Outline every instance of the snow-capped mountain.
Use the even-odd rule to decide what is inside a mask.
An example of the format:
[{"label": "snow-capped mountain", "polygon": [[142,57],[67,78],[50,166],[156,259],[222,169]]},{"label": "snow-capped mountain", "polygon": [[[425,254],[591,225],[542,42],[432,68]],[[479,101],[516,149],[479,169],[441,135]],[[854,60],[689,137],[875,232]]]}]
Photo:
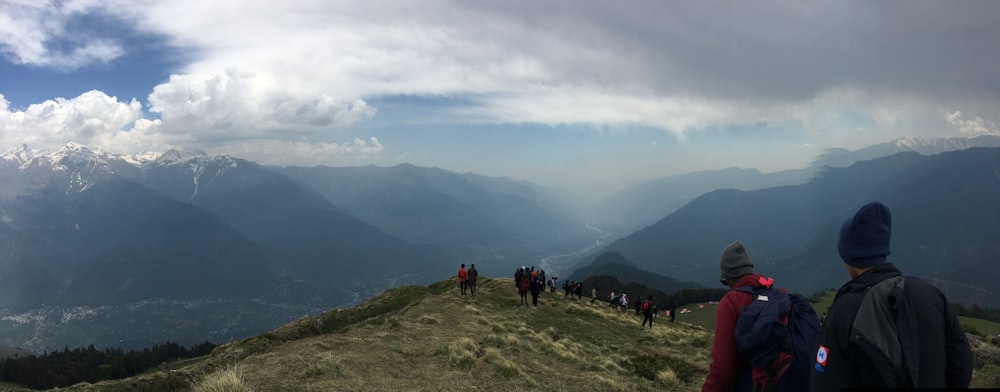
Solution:
[{"label": "snow-capped mountain", "polygon": [[134,154],[117,154],[71,142],[53,152],[31,150],[29,146],[24,145],[0,155],[0,179],[5,179],[8,185],[0,187],[0,194],[19,195],[28,190],[50,185],[64,190],[68,195],[84,191],[100,181],[119,177],[142,183],[148,170],[169,167],[187,172],[196,191],[190,196],[197,194],[198,185],[210,182],[216,177],[238,166],[236,159],[225,155],[210,156],[201,151],[185,152],[174,150],[163,152],[146,152]]},{"label": "snow-capped mountain", "polygon": [[10,195],[22,194],[28,190],[48,186],[64,189],[67,194],[79,193],[89,188],[99,181],[121,177],[133,179],[141,176],[141,169],[137,164],[141,165],[143,161],[154,154],[121,155],[109,153],[71,142],[53,152],[35,151],[24,145],[0,156],[0,179],[6,180],[6,184],[0,190]]},{"label": "snow-capped mountain", "polygon": [[[322,197],[298,185],[280,173],[239,158],[173,151],[129,155],[115,154],[72,143],[52,152],[32,151],[27,145],[0,155],[0,343],[36,349],[93,343],[100,345],[138,345],[167,338],[190,342],[213,338],[233,339],[298,318],[306,312],[349,304],[396,284],[426,283],[450,270],[451,256],[436,248],[407,243],[355,218],[349,217]],[[92,316],[77,318],[62,310],[79,308],[95,309]],[[233,324],[222,337],[217,334],[221,319]],[[25,322],[23,315],[48,315],[36,322]],[[162,305],[154,310],[136,310],[151,301]]]},{"label": "snow-capped mountain", "polygon": [[945,152],[961,150],[976,147],[1000,147],[1000,136],[992,135],[984,135],[970,138],[957,137],[949,138],[921,139],[913,137],[906,137],[885,143],[874,145],[854,151],[840,148],[827,150],[814,162],[814,166],[845,167],[852,165],[856,162],[874,159],[902,152],[916,152],[922,155],[933,155]]}]

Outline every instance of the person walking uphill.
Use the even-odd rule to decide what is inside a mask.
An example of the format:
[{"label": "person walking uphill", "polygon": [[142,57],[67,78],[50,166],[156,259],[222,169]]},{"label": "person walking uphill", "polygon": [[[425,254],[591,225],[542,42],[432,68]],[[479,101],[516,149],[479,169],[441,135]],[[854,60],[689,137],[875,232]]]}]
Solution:
[{"label": "person walking uphill", "polygon": [[642,327],[645,327],[647,320],[651,329],[653,325],[653,318],[654,310],[653,299],[652,295],[649,295],[646,301],[642,301],[641,308],[644,317]]},{"label": "person walking uphill", "polygon": [[470,294],[474,296],[476,292],[478,272],[473,262],[467,272],[467,278],[468,286]]},{"label": "person walking uphill", "polygon": [[940,290],[920,279],[902,275],[899,269],[885,259],[890,253],[891,213],[885,205],[875,202],[862,207],[842,224],[838,244],[839,254],[851,279],[839,289],[818,335],[814,366],[811,372],[811,391],[820,392],[863,387],[886,388],[967,388],[970,384],[972,369],[972,357],[969,344],[955,313]]},{"label": "person walking uphill", "polygon": [[468,274],[465,268],[465,264],[462,263],[458,272],[457,276],[460,283],[460,290],[462,295],[466,294]]}]

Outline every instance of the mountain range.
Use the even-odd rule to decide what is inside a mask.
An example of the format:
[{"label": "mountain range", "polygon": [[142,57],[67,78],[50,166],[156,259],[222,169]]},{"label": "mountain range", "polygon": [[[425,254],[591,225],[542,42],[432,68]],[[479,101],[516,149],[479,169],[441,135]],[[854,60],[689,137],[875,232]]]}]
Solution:
[{"label": "mountain range", "polygon": [[845,168],[857,162],[879,158],[903,152],[916,152],[922,155],[931,155],[976,147],[1000,147],[1000,136],[983,135],[970,138],[950,138],[922,139],[907,137],[853,151],[841,148],[824,150],[810,165],[804,168],[762,174],[758,169],[733,167],[719,170],[707,170],[648,180],[621,190],[601,202],[594,210],[594,219],[605,229],[626,235],[650,225],[682,207],[702,194],[719,189],[755,190],[781,186],[806,184],[828,168]]},{"label": "mountain range", "polygon": [[[588,266],[576,270],[566,279],[573,282],[580,282],[596,276],[605,276],[612,277],[618,281],[625,283],[635,283],[656,290],[661,293],[670,294],[685,289],[690,289],[702,287],[700,284],[692,282],[683,282],[642,269],[631,263],[619,253],[611,251],[601,254]],[[604,295],[607,291],[616,290],[614,286],[608,286],[598,287]]]},{"label": "mountain range", "polygon": [[748,191],[732,189],[720,189],[705,194],[651,225],[609,244],[578,264],[585,266],[604,253],[614,251],[639,268],[684,281],[692,281],[711,287],[718,284],[718,262],[722,249],[737,239],[745,245],[758,271],[773,276],[785,287],[808,294],[824,289],[838,286],[847,280],[836,247],[840,224],[862,205],[871,201],[880,201],[889,206],[893,214],[892,255],[888,258],[908,274],[927,279],[944,291],[951,301],[992,306],[1000,306],[995,283],[1000,277],[1000,242],[995,241],[1000,232],[1000,148],[972,148],[927,156],[911,152],[855,163],[847,168],[828,168],[808,183]]},{"label": "mountain range", "polygon": [[276,169],[303,186],[312,189],[348,213],[393,235],[411,242],[429,244],[448,248],[479,264],[485,273],[508,273],[506,269],[493,269],[495,264],[528,264],[545,256],[583,247],[592,242],[596,234],[551,196],[551,192],[533,183],[467,173],[458,174],[435,168],[425,168],[403,164],[391,167],[374,166],[334,168],[328,167],[291,167]]},{"label": "mountain range", "polygon": [[[33,152],[26,146],[3,155],[0,163],[0,327],[6,344],[36,350],[88,342],[102,346],[137,347],[166,339],[185,342],[222,341],[267,329],[306,314],[359,302],[387,288],[410,283],[424,283],[452,273],[464,256],[453,251],[460,248],[403,240],[361,220],[312,189],[271,168],[237,158],[171,151],[161,154],[123,155],[108,153],[72,143],[53,153]],[[473,197],[496,200],[480,216],[485,222],[516,208],[541,211],[529,201],[486,189]],[[473,221],[460,230],[475,238],[485,238]],[[545,223],[540,220],[500,228],[508,231]],[[498,229],[484,225],[482,231],[500,236]],[[492,247],[497,254],[506,252],[501,242]],[[418,209],[427,205],[401,205],[400,209]]]},{"label": "mountain range", "polygon": [[[624,192],[600,208],[608,219],[588,221],[553,195],[557,192],[534,183],[412,166],[335,168],[269,167],[233,157],[174,151],[130,155],[109,153],[72,143],[55,152],[37,152],[23,146],[0,157],[0,343],[35,351],[85,344],[133,348],[167,340],[189,344],[208,340],[223,342],[258,333],[299,317],[360,302],[389,287],[430,282],[453,274],[459,263],[476,263],[483,275],[508,276],[518,265],[537,265],[576,280],[602,274],[669,292],[698,285],[717,287],[718,254],[730,241],[742,240],[758,268],[791,289],[808,293],[840,285],[845,279],[836,254],[836,234],[841,222],[863,203],[877,199],[889,205],[896,217],[892,260],[906,272],[929,280],[958,302],[997,306],[994,282],[999,276],[997,254],[1000,149],[973,148],[927,156],[912,152],[856,162],[847,167],[824,166],[770,174],[735,168],[660,179]],[[898,148],[935,145],[947,148],[993,142],[991,138],[968,141],[895,143]]]}]

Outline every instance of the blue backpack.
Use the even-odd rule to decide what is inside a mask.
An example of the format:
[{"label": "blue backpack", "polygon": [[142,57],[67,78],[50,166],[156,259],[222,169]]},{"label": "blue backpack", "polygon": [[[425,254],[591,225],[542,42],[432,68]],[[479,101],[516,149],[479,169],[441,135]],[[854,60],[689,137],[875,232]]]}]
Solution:
[{"label": "blue backpack", "polygon": [[753,391],[767,392],[776,391],[809,391],[810,366],[812,362],[819,325],[819,319],[807,301],[799,295],[790,295],[773,286],[773,279],[760,279],[761,286],[750,287],[744,286],[733,289],[751,294],[753,298],[752,303],[742,309],[736,323],[734,335],[738,352],[752,365]]}]

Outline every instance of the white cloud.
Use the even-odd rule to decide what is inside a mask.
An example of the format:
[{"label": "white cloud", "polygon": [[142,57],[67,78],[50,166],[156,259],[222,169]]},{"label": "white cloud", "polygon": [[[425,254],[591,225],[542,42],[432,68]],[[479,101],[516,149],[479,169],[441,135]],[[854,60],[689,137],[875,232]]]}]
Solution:
[{"label": "white cloud", "polygon": [[372,118],[377,111],[362,100],[356,99],[349,103],[339,102],[326,95],[295,94],[278,83],[269,75],[229,68],[224,73],[207,77],[199,77],[192,75],[173,75],[169,82],[157,86],[149,97],[151,112],[160,113],[164,132],[177,134],[192,133],[195,139],[213,140],[226,138],[238,135],[242,137],[259,137],[269,134],[305,134],[345,127],[359,121]]},{"label": "white cloud", "polygon": [[341,144],[335,143],[311,143],[275,140],[260,140],[244,141],[226,144],[225,146],[209,150],[212,154],[226,154],[251,160],[263,164],[286,166],[296,165],[303,166],[348,164],[360,159],[375,157],[382,153],[384,147],[377,138],[373,137],[366,141],[357,138],[350,142]]},{"label": "white cloud", "polygon": [[[71,99],[59,98],[31,105],[22,111],[11,111],[5,98],[1,100],[3,104],[0,108],[0,139],[10,145],[27,144],[36,148],[53,148],[70,141],[92,144],[101,147],[115,146],[126,139],[131,139],[129,128],[143,117],[141,104],[134,100],[128,103],[122,102],[99,91],[93,90]],[[145,132],[156,127],[156,123],[145,120],[138,132]]]},{"label": "white cloud", "polygon": [[59,2],[22,1],[6,1],[0,9],[0,51],[16,63],[38,66],[51,67],[64,70],[73,70],[96,63],[106,63],[122,56],[125,52],[121,45],[114,40],[106,37],[93,37],[88,32],[66,30],[69,22],[74,18],[100,9],[104,6],[100,2],[84,0],[71,0]]},{"label": "white cloud", "polygon": [[948,122],[952,125],[964,136],[1000,135],[1000,130],[994,122],[985,120],[978,116],[968,120],[963,119],[961,111],[956,110],[950,113],[946,113],[945,117]]},{"label": "white cloud", "polygon": [[[229,154],[269,164],[318,164],[351,163],[355,159],[377,158],[385,146],[374,136],[367,140],[355,139],[341,144],[299,141],[289,141],[272,138],[251,138],[229,143],[212,143],[202,134],[174,133],[166,132],[162,119],[149,120],[143,117],[141,104],[135,100],[125,103],[98,91],[90,91],[71,99],[59,98],[30,106],[23,111],[11,110],[8,101],[0,94],[0,146],[10,148],[24,144],[38,150],[53,150],[69,142],[76,142],[118,153],[132,153],[146,151],[162,151],[172,148],[183,149],[202,149],[220,154]],[[335,122],[355,121],[351,117],[367,115],[369,109],[361,102],[355,102],[346,111],[334,104],[335,110],[326,121]],[[322,112],[326,104],[306,105],[310,108],[319,108],[310,113]]]}]

